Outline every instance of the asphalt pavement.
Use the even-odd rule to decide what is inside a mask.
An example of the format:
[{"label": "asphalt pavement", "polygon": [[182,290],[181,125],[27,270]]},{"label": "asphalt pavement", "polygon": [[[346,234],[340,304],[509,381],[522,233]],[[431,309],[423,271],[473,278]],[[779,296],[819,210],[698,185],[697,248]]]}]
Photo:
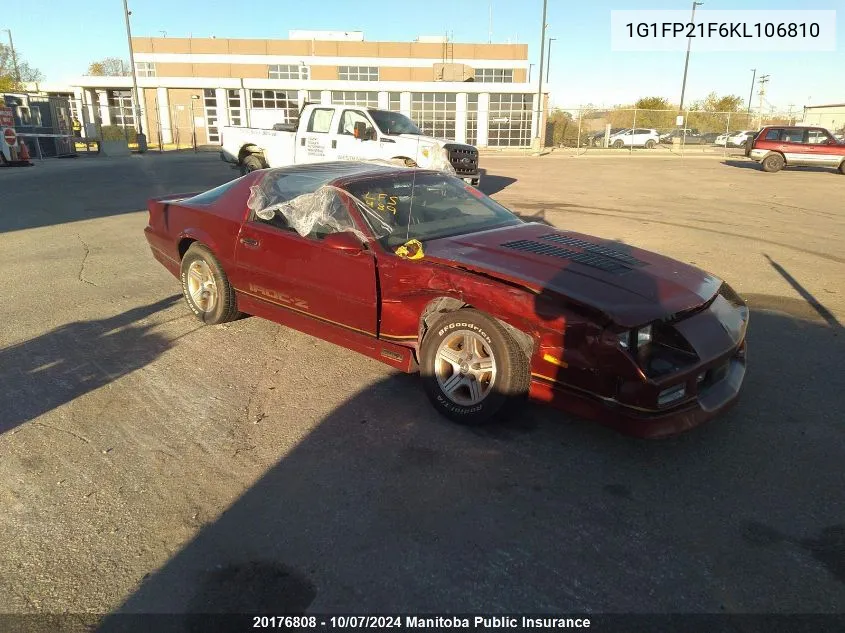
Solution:
[{"label": "asphalt pavement", "polygon": [[483,429],[462,429],[433,413],[416,379],[331,344],[254,317],[207,328],[193,317],[181,300],[178,283],[151,256],[143,236],[147,197],[210,188],[237,175],[213,154],[173,154],[49,161],[29,169],[0,171],[0,318],[0,613],[157,613],[257,610],[281,612],[415,612],[845,613],[845,417],[843,411],[845,175],[809,169],[767,174],[745,160],[667,160],[485,157],[485,189],[524,217],[641,246],[700,266],[727,280],[750,301],[749,370],[740,403],[725,415],[685,435],[665,441],[638,441],[541,406],[527,406],[507,423]]}]

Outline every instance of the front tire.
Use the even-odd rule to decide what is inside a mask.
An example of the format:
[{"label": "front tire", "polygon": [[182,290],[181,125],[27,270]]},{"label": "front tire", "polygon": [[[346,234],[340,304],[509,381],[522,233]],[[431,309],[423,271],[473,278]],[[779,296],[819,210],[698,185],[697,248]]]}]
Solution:
[{"label": "front tire", "polygon": [[241,175],[245,175],[253,171],[266,168],[267,166],[261,157],[255,154],[250,154],[245,156],[241,163],[240,167]]},{"label": "front tire", "polygon": [[785,160],[782,155],[775,153],[764,158],[761,164],[764,171],[772,173],[779,171],[785,166]]},{"label": "front tire", "polygon": [[421,372],[425,390],[435,409],[450,420],[465,425],[477,425],[492,421],[509,407],[525,400],[530,384],[530,365],[526,355],[501,324],[489,316],[474,309],[463,309],[442,315],[427,331],[421,346]]},{"label": "front tire", "polygon": [[623,148],[624,144],[625,143],[621,140],[616,140],[615,142],[614,140],[613,146],[614,148],[619,149]]},{"label": "front tire", "polygon": [[211,251],[205,246],[196,242],[190,246],[182,260],[180,277],[184,297],[189,308],[199,320],[210,325],[219,324],[236,319],[239,315],[235,293],[220,263]]},{"label": "front tire", "polygon": [[844,175],[845,175],[845,161],[844,161],[840,164],[839,169],[840,173]]},{"label": "front tire", "polygon": [[648,140],[645,144],[645,148],[648,149],[653,149],[655,146],[656,145],[654,141],[652,140]]}]

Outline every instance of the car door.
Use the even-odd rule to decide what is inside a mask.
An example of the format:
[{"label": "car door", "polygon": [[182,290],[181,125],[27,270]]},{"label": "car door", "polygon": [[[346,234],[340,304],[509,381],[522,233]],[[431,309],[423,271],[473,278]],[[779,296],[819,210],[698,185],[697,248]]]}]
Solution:
[{"label": "car door", "polygon": [[[368,160],[378,158],[380,154],[380,147],[377,137],[376,127],[371,119],[363,110],[355,109],[343,109],[339,115],[333,135],[332,144],[337,153],[336,158],[340,160]],[[355,134],[355,123],[364,123],[368,131],[367,138],[358,138]]]},{"label": "car door", "polygon": [[776,147],[784,156],[788,165],[809,165],[813,164],[813,159],[806,142],[807,132],[806,128],[784,128],[780,135],[780,144]]},{"label": "car door", "polygon": [[301,128],[296,147],[296,163],[309,163],[336,160],[336,149],[332,148],[330,140],[333,121],[335,114],[335,109],[330,107],[322,108],[317,107],[312,109],[305,126]]},{"label": "car door", "polygon": [[[365,247],[358,250],[338,249],[325,240],[333,231],[317,226],[309,236],[302,236],[292,229],[282,215],[278,213],[270,220],[263,220],[251,213],[239,232],[235,255],[238,282],[236,289],[281,311],[294,311],[346,329],[375,336],[377,331],[377,306],[375,261],[373,252]],[[343,203],[337,200],[345,213],[349,214]]]},{"label": "car door", "polygon": [[838,167],[843,157],[841,147],[826,130],[819,128],[812,128],[808,130],[807,139],[807,151],[812,164],[817,165]]}]

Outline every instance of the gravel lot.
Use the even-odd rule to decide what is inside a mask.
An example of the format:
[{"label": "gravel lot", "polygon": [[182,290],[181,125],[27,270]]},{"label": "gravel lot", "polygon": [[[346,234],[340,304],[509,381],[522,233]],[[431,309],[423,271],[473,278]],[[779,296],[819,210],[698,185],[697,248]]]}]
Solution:
[{"label": "gravel lot", "polygon": [[609,612],[845,612],[845,416],[842,411],[845,304],[845,175],[810,169],[767,174],[741,159],[485,157],[485,190],[524,215],[559,226],[616,239],[694,263],[730,281],[752,306],[748,374],[741,402],[722,418],[681,437],[659,442],[639,441],[534,405],[506,425],[473,431],[452,425],[432,412],[416,380],[338,347],[256,318],[202,328],[182,303],[177,282],[151,257],[143,237],[146,197],[213,187],[236,175],[214,155],[173,153],[116,159],[84,158],[0,171],[0,387],[0,613],[194,612],[251,609],[326,612],[454,611]]}]

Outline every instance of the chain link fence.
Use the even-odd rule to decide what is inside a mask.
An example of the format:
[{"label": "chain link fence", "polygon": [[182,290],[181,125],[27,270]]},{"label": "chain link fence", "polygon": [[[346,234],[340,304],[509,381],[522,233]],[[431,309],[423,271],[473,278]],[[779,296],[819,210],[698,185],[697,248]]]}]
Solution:
[{"label": "chain link fence", "polygon": [[[801,113],[791,114],[761,114],[753,112],[720,112],[700,110],[659,110],[628,108],[556,107],[549,116],[546,133],[546,147],[576,153],[614,150],[635,153],[651,152],[670,155],[701,154],[731,155],[743,151],[747,135],[769,125],[795,125],[801,123],[829,127],[831,132],[837,132],[836,126],[824,125],[824,116],[804,119]],[[845,117],[840,115],[839,119],[845,128]]]}]

